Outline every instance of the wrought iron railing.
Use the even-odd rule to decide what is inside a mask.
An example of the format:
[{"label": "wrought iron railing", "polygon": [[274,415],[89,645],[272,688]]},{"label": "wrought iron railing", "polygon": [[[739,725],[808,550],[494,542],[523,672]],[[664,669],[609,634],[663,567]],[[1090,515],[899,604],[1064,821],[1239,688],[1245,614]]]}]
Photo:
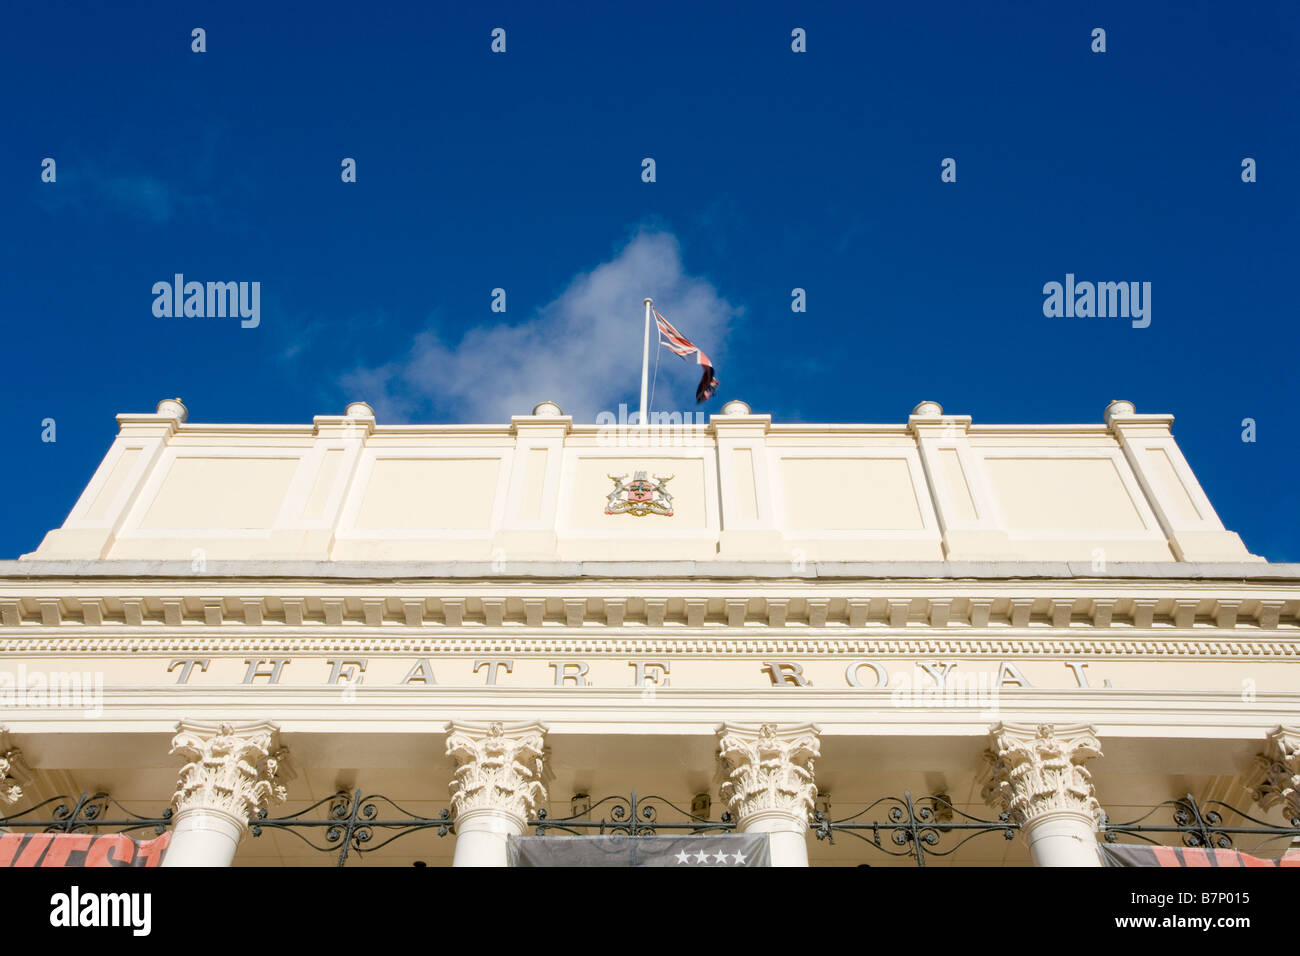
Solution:
[{"label": "wrought iron railing", "polygon": [[[544,835],[551,830],[572,834],[594,831],[599,835],[621,834],[635,837],[656,835],[659,830],[686,831],[690,834],[698,834],[733,831],[737,825],[729,813],[725,813],[715,821],[682,809],[665,798],[653,795],[642,797],[634,790],[629,797],[617,796],[606,797],[592,804],[580,813],[563,818],[551,818],[544,809],[527,822],[537,835]],[[659,811],[666,807],[687,819],[681,822],[660,821]],[[603,807],[608,815],[593,820],[593,814]]]},{"label": "wrought iron railing", "polygon": [[[812,828],[818,839],[833,844],[836,833],[850,835],[892,857],[912,857],[918,867],[923,867],[927,857],[947,857],[979,835],[1000,832],[1009,841],[1020,827],[1005,812],[995,821],[972,816],[955,807],[945,794],[914,798],[909,790],[902,796],[880,798],[852,815],[838,820],[831,820],[825,812],[815,812]],[[961,837],[952,845],[942,849],[937,848],[944,837],[955,833]],[[882,807],[884,820],[864,820],[864,816]],[[886,842],[898,848],[893,850]]]},{"label": "wrought iron railing", "polygon": [[[130,833],[137,830],[152,828],[156,835],[163,833],[172,820],[172,809],[165,809],[159,816],[151,817],[133,813],[105,792],[88,793],[84,791],[76,797],[61,795],[50,798],[27,809],[7,816],[0,816],[0,828],[35,828],[43,832],[64,833],[78,833],[94,828],[102,828],[112,832]],[[51,816],[42,819],[39,813],[52,805]],[[111,818],[108,814],[114,809],[124,815],[120,818]]]},{"label": "wrought iron railing", "polygon": [[[271,817],[262,809],[250,823],[250,831],[255,838],[268,829],[281,830],[292,834],[314,849],[324,852],[338,852],[337,866],[343,867],[352,851],[362,854],[376,851],[407,835],[433,829],[440,838],[447,835],[454,829],[450,811],[444,808],[438,817],[424,817],[410,812],[384,795],[365,796],[359,789],[350,794],[342,791],[314,803],[298,812],[281,817]],[[298,830],[316,832],[324,829],[323,843],[318,843]],[[380,806],[390,807],[402,816],[386,818],[380,816]],[[322,806],[327,807],[324,819],[311,819],[308,815]],[[387,835],[372,845],[377,832]]]},{"label": "wrought iron railing", "polygon": [[[1161,840],[1153,838],[1147,834],[1181,834],[1183,846],[1213,849],[1240,849],[1235,842],[1236,837],[1257,837],[1262,838],[1243,852],[1251,852],[1281,840],[1300,841],[1300,817],[1291,819],[1290,826],[1276,826],[1218,800],[1211,800],[1200,804],[1190,793],[1181,798],[1162,802],[1134,820],[1121,823],[1112,823],[1104,813],[1100,829],[1106,842],[1115,844],[1121,836],[1131,836],[1148,844],[1159,844]],[[1162,809],[1170,809],[1174,825],[1162,825],[1145,822]],[[1235,817],[1254,825],[1230,825],[1224,822]]]},{"label": "wrought iron railing", "polygon": [[[976,837],[997,832],[1009,841],[1020,828],[1005,812],[990,820],[963,812],[944,794],[915,797],[907,790],[902,797],[882,797],[847,817],[833,820],[825,811],[814,814],[811,828],[818,839],[834,846],[836,835],[849,835],[890,857],[910,858],[918,866],[925,866],[927,859],[949,857]],[[337,866],[345,866],[351,856],[373,853],[412,833],[431,831],[440,838],[454,833],[454,822],[449,809],[429,818],[409,811],[385,795],[366,795],[359,789],[350,793],[341,791],[288,815],[273,817],[261,810],[248,824],[254,838],[274,829],[292,833],[314,850],[337,854]],[[1278,827],[1218,800],[1199,802],[1189,795],[1160,803],[1132,821],[1112,822],[1104,814],[1099,829],[1105,842],[1114,843],[1126,838],[1158,845],[1178,836],[1187,847],[1235,849],[1237,839],[1248,838],[1247,853],[1281,841],[1300,842],[1300,818]],[[664,797],[631,795],[609,796],[578,808],[569,817],[553,818],[544,809],[526,823],[537,835],[597,833],[644,837],[667,831],[691,835],[735,831],[737,822],[726,812],[718,820],[684,809]],[[133,812],[105,793],[82,793],[77,797],[57,796],[0,819],[0,828],[75,833],[91,830],[128,833],[151,829],[161,835],[173,821],[171,808],[153,816]],[[1155,815],[1166,810],[1172,815],[1170,825],[1151,821]]]}]

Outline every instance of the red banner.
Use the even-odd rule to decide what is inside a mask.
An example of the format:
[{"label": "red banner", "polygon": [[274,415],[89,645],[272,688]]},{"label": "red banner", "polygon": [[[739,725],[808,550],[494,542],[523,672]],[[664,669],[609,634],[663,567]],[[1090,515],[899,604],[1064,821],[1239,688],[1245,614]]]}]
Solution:
[{"label": "red banner", "polygon": [[152,840],[138,841],[123,833],[98,835],[87,834],[15,833],[0,835],[0,867],[157,867],[172,835],[168,832]]},{"label": "red banner", "polygon": [[1180,847],[1130,845],[1121,844],[1100,844],[1105,865],[1125,867],[1300,867],[1300,850],[1287,850],[1277,859],[1260,858],[1234,850]]}]

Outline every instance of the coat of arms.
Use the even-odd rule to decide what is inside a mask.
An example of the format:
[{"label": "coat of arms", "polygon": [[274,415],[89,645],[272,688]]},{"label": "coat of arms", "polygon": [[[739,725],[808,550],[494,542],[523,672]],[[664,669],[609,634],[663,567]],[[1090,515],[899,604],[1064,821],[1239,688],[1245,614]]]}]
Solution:
[{"label": "coat of arms", "polygon": [[631,481],[623,481],[628,477],[608,475],[616,487],[608,495],[605,514],[629,514],[639,517],[648,515],[673,516],[673,499],[665,485],[675,476],[649,478],[646,471],[636,471]]}]

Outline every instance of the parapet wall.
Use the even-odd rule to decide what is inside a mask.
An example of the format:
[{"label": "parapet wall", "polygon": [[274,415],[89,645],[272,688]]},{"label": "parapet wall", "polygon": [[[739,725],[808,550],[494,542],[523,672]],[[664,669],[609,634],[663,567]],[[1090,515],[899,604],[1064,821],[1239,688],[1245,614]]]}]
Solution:
[{"label": "parapet wall", "polygon": [[153,414],[119,414],[119,435],[64,524],[27,559],[431,561],[789,561],[794,569],[815,561],[1083,561],[1102,574],[1109,562],[1260,562],[1223,526],[1171,435],[1171,415],[1140,415],[1125,401],[1109,405],[1105,423],[1070,425],[974,425],[969,416],[945,415],[933,401],[920,403],[905,424],[780,425],[734,401],[705,425],[579,426],[550,402],[500,425],[380,425],[364,403],[353,403],[343,416],[317,416],[311,425],[193,424],[180,400],[168,400]]}]

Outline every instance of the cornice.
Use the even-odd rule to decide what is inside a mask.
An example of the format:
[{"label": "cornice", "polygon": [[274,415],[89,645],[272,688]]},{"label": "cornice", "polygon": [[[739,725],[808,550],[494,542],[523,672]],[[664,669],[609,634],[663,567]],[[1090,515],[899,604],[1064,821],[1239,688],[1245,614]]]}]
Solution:
[{"label": "cornice", "polygon": [[195,573],[189,560],[17,560],[0,560],[0,588],[12,581],[64,581],[165,579],[177,582],[275,580],[382,582],[386,583],[456,581],[471,579],[494,582],[553,580],[667,582],[678,581],[784,581],[793,582],[842,581],[943,582],[1067,580],[1108,586],[1124,582],[1272,582],[1300,590],[1300,564],[1257,562],[1109,562],[1106,574],[1098,574],[1088,561],[929,561],[810,562],[796,571],[789,561],[571,561],[549,560],[507,562],[504,567],[489,561],[374,561],[208,560],[201,576]]}]

